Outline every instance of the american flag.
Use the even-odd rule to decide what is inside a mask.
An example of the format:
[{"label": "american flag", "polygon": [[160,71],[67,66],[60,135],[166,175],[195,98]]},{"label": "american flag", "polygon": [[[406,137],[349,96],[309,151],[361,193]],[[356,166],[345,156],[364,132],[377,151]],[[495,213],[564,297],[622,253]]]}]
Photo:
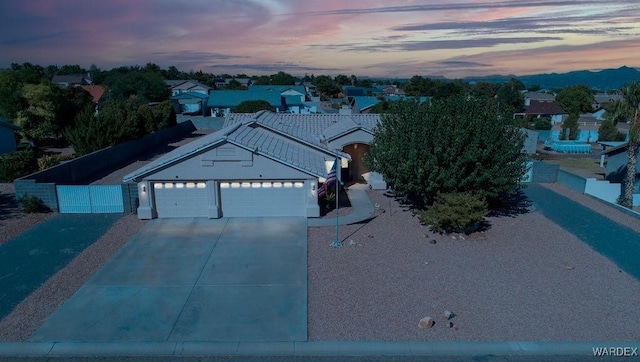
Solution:
[{"label": "american flag", "polygon": [[336,182],[336,166],[337,162],[334,162],[333,166],[332,167],[327,176],[327,179],[319,189],[318,191],[318,195],[319,197],[323,197],[327,192],[328,188],[332,184]]}]

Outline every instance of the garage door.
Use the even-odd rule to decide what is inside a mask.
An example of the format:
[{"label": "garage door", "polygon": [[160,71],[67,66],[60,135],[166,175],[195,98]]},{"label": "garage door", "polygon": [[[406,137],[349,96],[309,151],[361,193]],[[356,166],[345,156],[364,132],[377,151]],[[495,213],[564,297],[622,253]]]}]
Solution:
[{"label": "garage door", "polygon": [[306,211],[304,186],[304,182],[300,181],[254,181],[250,182],[220,182],[221,200],[223,217],[280,216],[301,216],[306,217]]},{"label": "garage door", "polygon": [[184,217],[208,217],[209,199],[206,183],[202,182],[158,182],[153,185],[154,189],[156,210],[159,218]]}]

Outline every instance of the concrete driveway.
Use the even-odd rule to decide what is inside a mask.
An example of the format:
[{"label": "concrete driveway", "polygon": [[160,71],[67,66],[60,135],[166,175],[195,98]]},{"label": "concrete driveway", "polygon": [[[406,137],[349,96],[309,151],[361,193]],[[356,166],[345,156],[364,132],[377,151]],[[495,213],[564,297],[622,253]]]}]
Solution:
[{"label": "concrete driveway", "polygon": [[303,218],[226,218],[215,220],[200,218],[183,219],[157,219],[151,221],[31,336],[30,341],[108,342],[121,341],[207,341],[240,342],[307,341],[307,220]]}]

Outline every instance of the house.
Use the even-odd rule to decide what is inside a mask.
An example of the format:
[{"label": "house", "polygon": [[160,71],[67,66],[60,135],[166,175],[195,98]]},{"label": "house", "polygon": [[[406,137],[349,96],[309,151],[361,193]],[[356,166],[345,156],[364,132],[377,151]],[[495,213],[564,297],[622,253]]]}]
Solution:
[{"label": "house", "polygon": [[375,87],[368,87],[348,86],[342,86],[345,97],[366,96],[378,96],[383,94],[383,90]]},{"label": "house", "polygon": [[262,100],[268,102],[277,112],[310,113],[305,111],[306,90],[304,86],[283,86],[251,85],[248,90],[226,90],[214,91],[210,93],[207,105],[211,110],[211,115],[215,117],[228,115],[234,107],[245,101],[253,101]]},{"label": "house", "polygon": [[15,132],[16,131],[20,130],[20,127],[14,125],[1,119],[0,120],[0,155],[7,153],[16,151],[17,147],[16,141]]},{"label": "house", "polygon": [[205,116],[210,114],[210,110],[207,103],[209,98],[209,94],[204,94],[200,92],[188,92],[175,95],[171,97],[175,113],[177,114],[194,115],[200,115]]},{"label": "house", "polygon": [[598,93],[594,95],[594,101],[592,105],[592,108],[597,111],[598,110],[603,110],[606,105],[617,101],[621,101],[624,97],[620,94],[614,94]]},{"label": "house", "polygon": [[550,102],[555,101],[555,96],[552,94],[544,92],[525,92],[523,95],[525,105],[528,105],[530,101],[546,102]]},{"label": "house", "polygon": [[53,75],[52,82],[60,86],[74,86],[91,85],[94,83],[91,79],[90,74],[74,74],[70,75]]},{"label": "house", "polygon": [[[607,160],[605,170],[606,170],[605,179],[613,183],[621,183],[621,194],[623,189],[623,183],[627,172],[628,150],[628,144],[626,143],[621,145],[607,149],[603,153]],[[634,187],[633,206],[640,206],[640,152],[637,156],[637,164]]]},{"label": "house", "polygon": [[553,124],[557,124],[562,123],[564,117],[568,115],[566,111],[554,100],[550,101],[529,100],[525,99],[525,105],[523,111],[514,113],[514,118],[521,118],[528,117],[532,119],[541,118],[549,118]]},{"label": "house", "polygon": [[102,101],[104,100],[103,98],[106,91],[105,87],[98,85],[82,85],[81,88],[88,92],[92,97],[94,103],[97,105]]},{"label": "house", "polygon": [[172,96],[174,96],[185,93],[199,93],[208,96],[213,89],[213,88],[194,80],[187,80],[177,84],[171,87]]},{"label": "house", "polygon": [[[338,161],[342,172],[338,174],[341,180],[358,179],[368,172],[361,160],[373,138],[373,129],[379,121],[379,115],[348,115],[290,114],[261,111],[254,114],[230,114],[221,130],[204,136],[168,153],[124,177],[124,182],[137,182],[139,202],[138,215],[140,219],[179,217],[252,217],[261,216],[316,217],[320,215],[317,192],[319,183],[323,183],[334,162]],[[378,187],[386,188],[386,184],[375,175],[368,174]]]}]

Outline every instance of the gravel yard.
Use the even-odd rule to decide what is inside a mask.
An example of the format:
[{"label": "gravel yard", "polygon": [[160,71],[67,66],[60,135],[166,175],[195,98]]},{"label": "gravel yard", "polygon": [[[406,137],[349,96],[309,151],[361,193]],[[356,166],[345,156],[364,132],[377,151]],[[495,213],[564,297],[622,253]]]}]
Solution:
[{"label": "gravel yard", "polygon": [[[308,332],[310,341],[615,341],[640,339],[640,282],[617,268],[615,264],[537,212],[532,212],[511,217],[489,217],[490,229],[467,236],[434,234],[394,200],[377,191],[369,191],[370,199],[379,205],[375,218],[368,223],[340,227],[340,238],[346,240],[342,248],[334,249],[329,246],[336,236],[334,227],[309,228],[308,237]],[[0,322],[0,341],[23,341],[128,241],[146,223],[129,214],[118,221],[107,233],[27,298],[9,315]],[[565,195],[640,233],[638,220],[586,196],[577,194],[556,183],[545,186]],[[433,317],[436,324],[430,329],[418,330],[418,321],[425,316]],[[443,315],[446,309],[456,315],[450,321]]]},{"label": "gravel yard", "polygon": [[[551,341],[640,340],[640,282],[618,268],[615,264],[537,212],[508,217],[488,218],[491,226],[487,231],[468,236],[434,234],[420,224],[410,211],[403,211],[399,204],[378,192],[369,192],[371,200],[380,205],[376,218],[367,224],[340,227],[340,239],[346,239],[343,248],[333,249],[328,245],[336,238],[334,227],[309,228],[309,284],[308,299],[309,341],[395,341]],[[570,195],[575,200],[599,210],[603,214],[640,232],[638,220],[582,195],[578,195],[558,185],[549,185],[553,190]],[[425,316],[433,317],[436,324],[430,329],[418,330],[418,321]],[[443,315],[445,310],[452,311],[456,316],[449,320]]]},{"label": "gravel yard", "polygon": [[12,238],[34,226],[34,225],[50,217],[55,213],[35,213],[29,214],[22,211],[21,204],[16,201],[15,196],[15,192],[13,183],[0,183],[0,244]]}]

